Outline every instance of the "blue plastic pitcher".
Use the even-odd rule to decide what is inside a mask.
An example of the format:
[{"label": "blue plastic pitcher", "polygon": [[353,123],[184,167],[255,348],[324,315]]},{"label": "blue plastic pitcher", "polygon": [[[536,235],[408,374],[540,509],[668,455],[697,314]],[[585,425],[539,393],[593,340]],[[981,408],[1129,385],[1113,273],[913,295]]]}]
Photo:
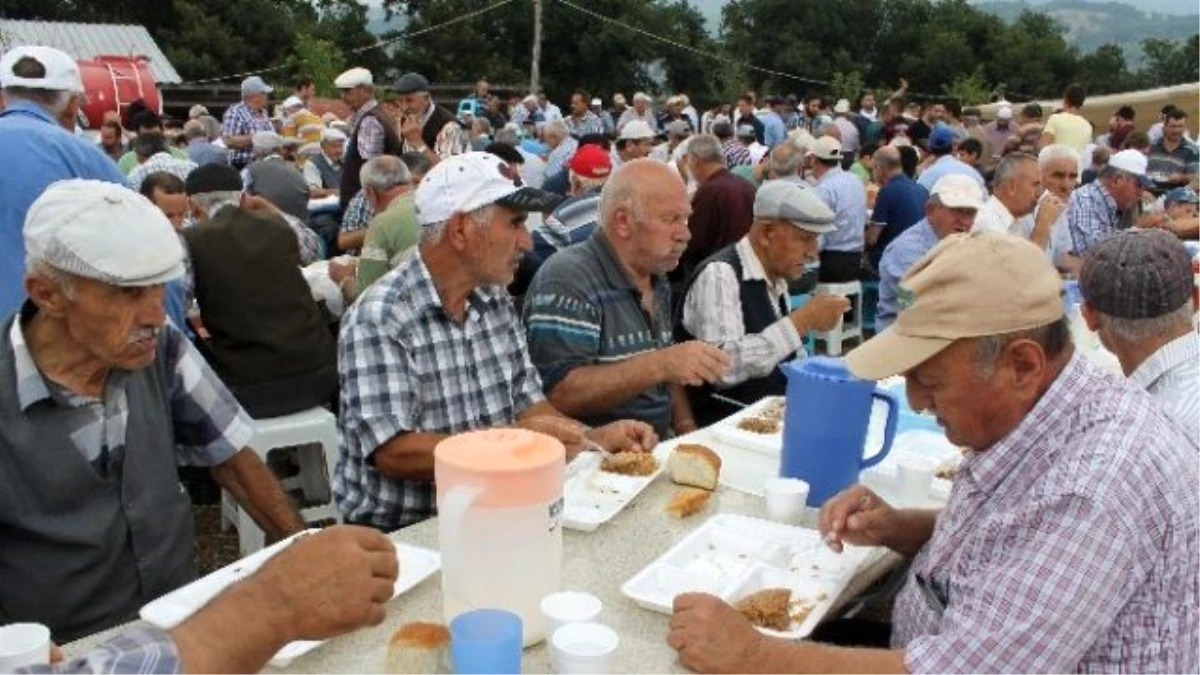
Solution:
[{"label": "blue plastic pitcher", "polygon": [[[890,451],[896,430],[899,407],[898,401],[891,393],[876,389],[875,382],[857,378],[849,372],[840,358],[811,357],[782,364],[782,370],[787,378],[785,427],[779,476],[802,479],[811,486],[807,506],[818,507],[840,491],[858,482],[860,470],[878,464]],[[887,402],[888,410],[882,449],[864,460],[863,451],[874,398]]]}]

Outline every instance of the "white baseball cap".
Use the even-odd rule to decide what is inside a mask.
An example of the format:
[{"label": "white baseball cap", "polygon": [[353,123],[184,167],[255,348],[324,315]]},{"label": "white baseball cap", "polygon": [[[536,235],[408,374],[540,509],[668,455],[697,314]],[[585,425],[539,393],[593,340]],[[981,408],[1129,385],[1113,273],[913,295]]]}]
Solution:
[{"label": "white baseball cap", "polygon": [[656,136],[653,130],[648,123],[642,120],[632,120],[623,126],[617,140],[629,140],[652,139]]},{"label": "white baseball cap", "polygon": [[108,182],[80,179],[68,179],[53,183],[32,203],[25,217],[23,233],[27,254],[67,273],[117,286],[136,287],[160,284],[184,275],[183,250],[176,232],[161,210],[142,195],[123,186]]},{"label": "white baseball cap", "polygon": [[360,86],[373,86],[373,76],[370,70],[360,67],[354,67],[340,74],[334,81],[334,86],[339,89],[351,89]]},{"label": "white baseball cap", "polygon": [[1003,105],[998,108],[996,113],[997,119],[1004,120],[1011,120],[1013,116],[1013,111],[1011,106]]},{"label": "white baseball cap", "polygon": [[822,160],[840,160],[842,156],[842,148],[839,140],[830,136],[822,136],[811,143],[807,154],[814,156]]},{"label": "white baseball cap", "polygon": [[414,199],[418,220],[423,226],[448,220],[455,213],[465,213],[493,204],[498,204],[520,211],[547,212],[563,200],[558,195],[529,187],[522,187],[516,182],[517,172],[507,163],[493,154],[482,152],[468,152],[439,162],[427,173],[418,186]]},{"label": "white baseball cap", "polygon": [[[51,47],[31,45],[13,47],[0,57],[0,87],[21,87],[57,91],[81,92],[84,90],[78,64],[71,56],[60,50]],[[15,74],[13,70],[17,63],[24,59],[31,59],[41,64],[45,73],[39,77],[25,77]]]},{"label": "white baseball cap", "polygon": [[984,197],[983,190],[976,181],[966,175],[958,174],[949,174],[939,179],[934,185],[930,193],[930,197],[937,197],[941,204],[950,208],[966,208],[978,211],[984,204]]},{"label": "white baseball cap", "polygon": [[844,98],[838,100],[834,108],[834,113],[839,114],[850,113],[850,104],[849,100]]},{"label": "white baseball cap", "polygon": [[1135,149],[1127,149],[1113,154],[1108,161],[1107,168],[1120,171],[1137,178],[1144,187],[1153,187],[1153,182],[1147,177],[1148,157]]},{"label": "white baseball cap", "polygon": [[286,98],[281,105],[281,109],[285,110],[303,107],[304,103],[299,97],[293,95]]}]

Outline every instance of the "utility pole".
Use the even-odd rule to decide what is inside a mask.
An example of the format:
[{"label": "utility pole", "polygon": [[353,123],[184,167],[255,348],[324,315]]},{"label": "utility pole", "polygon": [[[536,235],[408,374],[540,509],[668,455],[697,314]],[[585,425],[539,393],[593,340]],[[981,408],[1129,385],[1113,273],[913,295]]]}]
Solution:
[{"label": "utility pole", "polygon": [[542,0],[533,0],[534,8],[533,42],[532,49],[532,57],[530,81],[530,93],[535,95],[538,91],[540,82],[540,69],[542,21]]}]

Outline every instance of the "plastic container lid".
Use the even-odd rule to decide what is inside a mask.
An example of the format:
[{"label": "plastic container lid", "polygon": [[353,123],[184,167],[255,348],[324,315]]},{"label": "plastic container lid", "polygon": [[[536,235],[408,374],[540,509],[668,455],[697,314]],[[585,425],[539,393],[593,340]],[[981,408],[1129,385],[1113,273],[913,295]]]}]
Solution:
[{"label": "plastic container lid", "polygon": [[542,503],[557,498],[562,494],[565,468],[565,449],[562,443],[551,436],[520,429],[490,429],[454,435],[440,442],[434,450],[436,484],[439,500],[447,490],[462,484],[479,486],[483,490],[474,504],[489,507],[514,507]]}]

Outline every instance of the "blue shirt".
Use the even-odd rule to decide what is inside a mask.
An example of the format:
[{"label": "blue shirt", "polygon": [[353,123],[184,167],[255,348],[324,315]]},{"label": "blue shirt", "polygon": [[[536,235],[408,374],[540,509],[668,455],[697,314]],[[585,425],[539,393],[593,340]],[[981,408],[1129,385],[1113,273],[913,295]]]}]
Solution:
[{"label": "blue shirt", "polygon": [[58,121],[44,108],[32,102],[16,100],[0,114],[0,165],[6,168],[0,187],[0,316],[6,316],[17,310],[24,298],[25,250],[22,232],[26,213],[32,204],[51,183],[62,179],[79,178],[100,180],[126,185],[125,178],[114,162],[93,144],[79,138],[59,125]]},{"label": "blue shirt", "polygon": [[771,148],[787,139],[787,128],[783,121],[778,114],[772,111],[768,111],[758,116],[763,123],[763,143],[769,148]]},{"label": "blue shirt", "polygon": [[877,269],[884,252],[890,243],[911,226],[923,218],[925,206],[929,196],[928,190],[904,174],[900,173],[888,180],[878,193],[870,221],[883,227],[876,243],[870,253],[871,262]]},{"label": "blue shirt", "polygon": [[900,280],[919,259],[935,247],[939,239],[928,220],[922,219],[899,236],[889,245],[883,254],[879,267],[880,277],[876,318],[876,332],[882,332],[895,320],[899,310],[897,296]]},{"label": "blue shirt", "polygon": [[979,172],[974,168],[951,155],[945,155],[933,163],[920,174],[917,182],[928,191],[932,192],[934,186],[939,179],[946,175],[959,174],[972,178],[979,186],[983,193],[982,197],[985,202],[988,197],[985,181]]},{"label": "blue shirt", "polygon": [[865,228],[867,212],[865,186],[856,176],[837,167],[833,167],[817,182],[816,193],[834,213],[837,230],[822,236],[822,251],[850,252],[862,251],[865,245]]}]

